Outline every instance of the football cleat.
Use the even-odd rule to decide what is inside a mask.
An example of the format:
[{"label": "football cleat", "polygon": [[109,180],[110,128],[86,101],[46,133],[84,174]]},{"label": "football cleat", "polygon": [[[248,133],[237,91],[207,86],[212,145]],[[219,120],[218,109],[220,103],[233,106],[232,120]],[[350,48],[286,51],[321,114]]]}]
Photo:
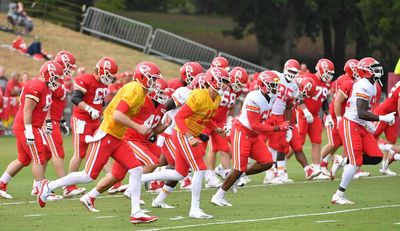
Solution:
[{"label": "football cleat", "polygon": [[173,209],[176,207],[172,206],[171,206],[167,204],[163,201],[164,202],[156,203],[154,200],[154,198],[152,202],[152,207],[155,208],[171,209]]},{"label": "football cleat", "polygon": [[335,193],[332,198],[331,202],[333,203],[331,204],[337,204],[346,205],[353,204],[355,203],[347,199],[344,195],[345,194],[341,195],[340,195],[336,193]]},{"label": "football cleat", "polygon": [[162,188],[157,181],[151,181],[150,183],[149,181],[146,188],[146,184],[145,183],[145,188],[147,192],[160,192]]},{"label": "football cleat", "polygon": [[37,196],[39,192],[39,190],[37,186],[36,186],[32,188],[31,192],[31,196]]},{"label": "football cleat", "polygon": [[111,194],[115,194],[119,192],[125,192],[128,187],[128,185],[124,185],[120,182],[117,182],[117,183],[112,186],[112,187],[108,189],[108,193]]},{"label": "football cleat", "polygon": [[313,180],[327,180],[331,179],[331,177],[323,174],[319,174],[319,175],[313,178]]},{"label": "football cleat", "polygon": [[5,199],[12,199],[13,197],[9,194],[7,192],[7,184],[1,181],[0,182],[0,197],[4,198]]},{"label": "football cleat", "polygon": [[380,168],[379,171],[381,174],[389,176],[396,176],[397,174],[397,173],[392,171],[388,168],[386,169]]},{"label": "football cleat", "polygon": [[242,187],[248,183],[248,178],[247,176],[243,176],[239,178],[237,185],[238,187]]},{"label": "football cleat", "polygon": [[191,179],[188,177],[187,177],[181,181],[180,182],[180,189],[189,190],[191,190]]},{"label": "football cleat", "polygon": [[368,172],[366,172],[360,169],[360,171],[359,169],[355,175],[354,175],[353,179],[358,179],[364,177],[369,177],[370,175],[370,173]]},{"label": "football cleat", "polygon": [[211,199],[211,203],[218,206],[225,207],[225,206],[230,207],[233,205],[228,202],[223,198],[218,197],[215,195],[213,195]]},{"label": "football cleat", "polygon": [[223,165],[219,165],[215,168],[214,172],[215,170],[215,173],[223,179],[225,179],[226,175],[226,173],[222,166]]},{"label": "football cleat", "polygon": [[263,184],[272,184],[272,180],[275,178],[275,174],[274,174],[273,170],[267,170],[265,176],[263,180]]},{"label": "football cleat", "polygon": [[56,195],[56,194],[52,192],[47,198],[47,201],[59,201],[63,199],[64,197],[60,195]]},{"label": "football cleat", "polygon": [[334,157],[332,166],[330,172],[330,176],[331,180],[334,180],[336,176],[336,172],[337,172],[339,168],[343,167],[345,164],[345,158],[343,158],[343,157],[339,155],[335,155]]},{"label": "football cleat", "polygon": [[41,186],[37,196],[37,201],[40,207],[45,207],[47,201],[47,197],[49,197],[51,193],[51,192],[48,187],[49,180],[43,179],[41,183]]},{"label": "football cleat", "polygon": [[83,205],[84,205],[86,209],[90,212],[101,212],[95,208],[95,198],[87,196],[89,195],[87,194],[86,194],[84,195],[79,199],[82,204]]},{"label": "football cleat", "polygon": [[329,170],[325,167],[321,167],[321,169],[320,169],[322,174],[326,176],[330,176],[330,171],[327,171]]},{"label": "football cleat", "polygon": [[278,174],[277,178],[280,179],[278,180],[285,184],[288,183],[293,183],[293,181],[291,178],[290,180],[286,171],[282,173],[278,173]]},{"label": "football cleat", "polygon": [[133,215],[131,215],[130,219],[130,223],[135,224],[145,224],[157,221],[158,219],[158,217],[154,216],[150,216],[145,213],[141,210],[140,211]]},{"label": "football cleat", "polygon": [[189,213],[189,217],[191,218],[202,219],[209,219],[213,218],[213,216],[205,213],[199,208],[195,209],[191,209]]},{"label": "football cleat", "polygon": [[64,187],[63,194],[64,198],[68,198],[80,195],[85,193],[86,189],[87,188],[78,188],[74,185],[70,186]]},{"label": "football cleat", "polygon": [[309,165],[306,171],[305,170],[305,175],[306,179],[310,180],[317,176],[321,174],[321,170],[319,169],[314,169],[310,166]]},{"label": "football cleat", "polygon": [[207,179],[205,186],[205,188],[219,188],[222,184],[216,176],[215,174],[211,176]]}]

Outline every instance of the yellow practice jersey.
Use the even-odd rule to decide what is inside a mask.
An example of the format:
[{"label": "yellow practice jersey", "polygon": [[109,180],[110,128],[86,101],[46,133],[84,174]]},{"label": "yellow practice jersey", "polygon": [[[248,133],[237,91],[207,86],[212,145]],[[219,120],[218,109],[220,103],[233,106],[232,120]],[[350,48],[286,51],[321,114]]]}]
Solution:
[{"label": "yellow practice jersey", "polygon": [[221,101],[221,97],[217,96],[213,101],[211,98],[207,89],[194,89],[186,100],[186,104],[190,107],[193,112],[191,116],[185,119],[185,123],[189,130],[194,136],[198,136],[202,132],[206,125],[213,116]]},{"label": "yellow practice jersey", "polygon": [[139,82],[133,81],[128,83],[121,88],[113,98],[112,100],[106,108],[103,113],[104,119],[101,124],[100,127],[101,130],[120,139],[122,139],[127,129],[128,128],[119,123],[114,120],[113,116],[116,109],[121,100],[125,101],[129,106],[130,110],[125,114],[131,118],[137,114],[140,110],[144,103],[146,95],[145,91]]}]

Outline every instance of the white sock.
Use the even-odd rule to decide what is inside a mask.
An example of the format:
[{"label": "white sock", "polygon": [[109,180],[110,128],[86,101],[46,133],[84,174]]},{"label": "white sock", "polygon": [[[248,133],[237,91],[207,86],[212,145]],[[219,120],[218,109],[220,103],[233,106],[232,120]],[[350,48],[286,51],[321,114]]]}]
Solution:
[{"label": "white sock", "polygon": [[344,192],[339,190],[337,190],[336,193],[337,194],[341,196],[345,195],[344,194]]},{"label": "white sock", "polygon": [[155,180],[164,181],[179,181],[183,179],[184,177],[175,170],[167,169],[164,170],[151,173],[145,174],[142,175],[141,182],[146,182]]},{"label": "white sock", "polygon": [[331,155],[327,155],[324,159],[323,157],[323,161],[327,163],[329,163],[329,162],[331,159]]},{"label": "white sock", "polygon": [[5,171],[1,177],[0,176],[0,181],[6,184],[10,181],[12,177],[6,172]]},{"label": "white sock", "polygon": [[192,194],[191,205],[191,209],[196,209],[200,208],[200,198],[202,186],[202,183],[205,172],[204,170],[199,170],[201,171],[196,171],[193,173],[192,184],[192,190],[191,188]]},{"label": "white sock", "polygon": [[313,169],[317,169],[315,170],[320,169],[320,164],[312,164]]},{"label": "white sock", "polygon": [[225,191],[220,187],[215,195],[217,198],[224,198],[224,196],[226,192],[227,191]]},{"label": "white sock", "polygon": [[273,149],[269,147],[268,148],[272,155],[273,161],[276,162],[277,160],[277,150]]},{"label": "white sock", "polygon": [[141,179],[143,170],[142,166],[141,166],[128,170],[129,174],[130,173],[128,189],[131,194],[131,215],[134,215],[140,211],[140,206],[141,186]]},{"label": "white sock", "polygon": [[41,181],[38,181],[34,180],[34,186],[32,187],[37,187],[39,190],[41,186]]},{"label": "white sock", "polygon": [[396,153],[394,156],[394,160],[399,161],[400,159],[400,154]]},{"label": "white sock", "polygon": [[58,188],[65,186],[74,185],[80,183],[88,183],[92,181],[93,179],[84,171],[81,171],[77,172],[72,172],[65,176],[54,181],[49,182],[48,187],[50,191],[53,191]]},{"label": "white sock", "polygon": [[167,197],[173,190],[174,188],[171,187],[167,185],[164,185],[162,189],[155,199],[154,200],[155,203],[158,204],[162,202],[164,202],[164,201]]},{"label": "white sock", "polygon": [[89,190],[88,196],[92,198],[95,198],[100,195],[100,191],[99,193],[96,189],[97,188],[93,188],[90,192]]},{"label": "white sock", "polygon": [[282,161],[277,161],[277,163],[278,175],[284,173],[285,171],[286,161],[284,160]]},{"label": "white sock", "polygon": [[342,179],[340,183],[340,187],[346,189],[353,178],[354,176],[357,172],[359,168],[358,166],[350,164],[348,164],[344,171],[343,176],[342,174]]}]

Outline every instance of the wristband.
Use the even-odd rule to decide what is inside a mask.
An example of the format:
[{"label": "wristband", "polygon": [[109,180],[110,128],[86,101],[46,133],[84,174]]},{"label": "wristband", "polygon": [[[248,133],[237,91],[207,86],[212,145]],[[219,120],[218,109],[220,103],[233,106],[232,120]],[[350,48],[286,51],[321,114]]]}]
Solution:
[{"label": "wristband", "polygon": [[227,119],[226,124],[232,124],[233,118],[232,116],[227,116]]},{"label": "wristband", "polygon": [[311,114],[307,108],[304,108],[303,111],[304,114]]},{"label": "wristband", "polygon": [[189,141],[195,138],[195,137],[191,135],[192,136],[190,136],[186,139]]},{"label": "wristband", "polygon": [[92,108],[91,106],[87,105],[85,107],[85,111],[89,112]]}]

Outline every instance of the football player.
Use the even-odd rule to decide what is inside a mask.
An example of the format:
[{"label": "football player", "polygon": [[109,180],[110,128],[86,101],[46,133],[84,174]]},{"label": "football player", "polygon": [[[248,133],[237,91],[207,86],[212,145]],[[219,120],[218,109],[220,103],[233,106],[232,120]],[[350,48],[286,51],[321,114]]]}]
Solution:
[{"label": "football player", "polygon": [[180,78],[175,78],[168,81],[168,88],[170,88],[174,90],[179,89],[177,88],[188,86],[196,75],[203,72],[203,68],[199,63],[195,62],[186,62],[180,69]]},{"label": "football player", "polygon": [[230,71],[230,66],[229,62],[225,57],[219,56],[213,59],[211,63],[211,67],[216,67],[225,69],[226,71]]}]

